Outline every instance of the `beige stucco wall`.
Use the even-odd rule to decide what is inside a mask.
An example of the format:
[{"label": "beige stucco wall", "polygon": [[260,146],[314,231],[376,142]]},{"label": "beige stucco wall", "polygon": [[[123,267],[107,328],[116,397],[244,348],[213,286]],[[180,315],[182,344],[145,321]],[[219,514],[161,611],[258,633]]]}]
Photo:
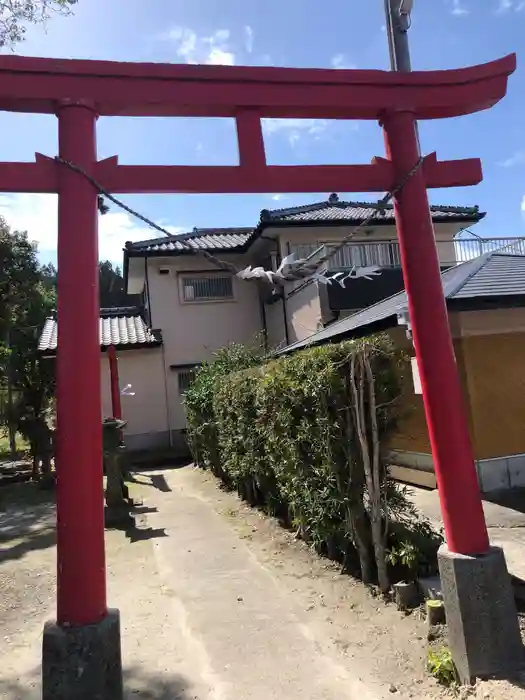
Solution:
[{"label": "beige stucco wall", "polygon": [[272,304],[265,306],[267,333],[267,342],[269,350],[271,350],[286,346],[286,341],[285,318],[282,299]]},{"label": "beige stucco wall", "polygon": [[[178,372],[170,369],[170,365],[197,364],[210,358],[214,351],[231,343],[251,344],[262,332],[262,321],[257,284],[233,277],[234,300],[230,301],[186,303],[182,301],[179,276],[185,273],[208,271],[216,273],[218,269],[199,257],[182,256],[174,258],[153,258],[148,260],[148,280],[152,327],[162,331],[164,347],[168,393],[170,405],[171,428],[177,430],[185,427],[184,413],[178,389]],[[230,258],[239,268],[248,264],[248,259]],[[159,274],[159,268],[169,269],[169,274]]]},{"label": "beige stucco wall", "polygon": [[292,343],[306,338],[310,336],[322,327],[321,320],[321,310],[318,286],[316,283],[311,283],[297,292],[287,298],[286,303],[288,322],[288,328],[289,342]]},{"label": "beige stucco wall", "polygon": [[[152,348],[141,350],[128,350],[117,352],[120,388],[131,383],[134,396],[121,396],[122,418],[128,422],[125,432],[129,446],[138,446],[141,441],[145,446],[163,440],[154,436],[164,434],[167,440],[168,425],[166,397],[162,356],[162,348]],[[112,416],[109,363],[106,353],[101,353],[101,364],[102,419]]]},{"label": "beige stucco wall", "polygon": [[[196,363],[210,358],[213,351],[231,342],[250,343],[262,330],[261,314],[256,284],[233,277],[234,301],[184,303],[181,299],[179,280],[179,275],[194,271],[208,271],[216,273],[218,269],[200,258],[189,257],[165,258],[156,258],[148,260],[148,274],[149,294],[152,313],[151,323],[153,328],[161,328],[163,337],[167,364],[179,364]],[[159,268],[169,268],[169,274],[159,275]],[[247,261],[237,260],[239,267]]]}]

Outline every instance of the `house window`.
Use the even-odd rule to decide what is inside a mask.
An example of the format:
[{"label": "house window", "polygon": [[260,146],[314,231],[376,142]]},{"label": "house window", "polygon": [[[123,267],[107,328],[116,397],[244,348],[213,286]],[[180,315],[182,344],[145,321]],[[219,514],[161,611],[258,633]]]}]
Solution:
[{"label": "house window", "polygon": [[196,375],[196,369],[189,369],[187,370],[178,370],[178,386],[179,394],[182,396],[187,392],[194,380]]},{"label": "house window", "polygon": [[183,301],[188,303],[195,302],[217,301],[230,300],[234,299],[232,277],[228,275],[208,275],[210,276],[198,275],[200,276],[186,277],[182,277],[182,295]]}]

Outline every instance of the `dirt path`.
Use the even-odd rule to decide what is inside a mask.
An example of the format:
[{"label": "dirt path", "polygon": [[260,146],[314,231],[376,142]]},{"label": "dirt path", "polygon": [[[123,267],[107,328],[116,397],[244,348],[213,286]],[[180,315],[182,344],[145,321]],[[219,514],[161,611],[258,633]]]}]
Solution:
[{"label": "dirt path", "polygon": [[[424,672],[425,626],[416,614],[406,617],[372,597],[362,586],[339,574],[335,567],[317,557],[271,520],[241,504],[235,496],[219,489],[215,480],[199,470],[188,468],[140,477],[133,490],[142,494],[145,505],[137,533],[132,539],[119,532],[106,533],[110,605],[120,608],[123,627],[122,645],[128,699],[143,700],[296,700],[381,700],[388,697],[434,699],[445,695]],[[52,543],[52,508],[46,504],[22,538],[12,525],[17,519],[0,512],[0,584],[3,596],[0,612],[1,636],[0,697],[4,700],[36,700],[40,698],[39,679],[40,644],[43,621],[53,616],[54,550]],[[482,684],[474,691],[477,698],[524,700],[525,691],[505,685]]]}]

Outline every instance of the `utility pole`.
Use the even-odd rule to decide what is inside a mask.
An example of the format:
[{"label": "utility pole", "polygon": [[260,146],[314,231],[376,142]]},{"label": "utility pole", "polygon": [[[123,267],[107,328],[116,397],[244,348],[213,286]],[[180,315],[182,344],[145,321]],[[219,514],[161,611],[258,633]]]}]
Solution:
[{"label": "utility pole", "polygon": [[[411,12],[413,8],[413,0],[384,0],[385,6],[386,29],[388,38],[391,70],[397,72],[411,72],[412,69],[408,37],[408,31],[411,25]],[[418,125],[415,124],[416,137],[419,147],[420,145]]]},{"label": "utility pole", "polygon": [[384,0],[387,31],[389,46],[391,66],[391,71],[406,72],[411,72],[411,63],[408,39],[408,32],[411,22],[410,15],[413,5],[413,0]]}]

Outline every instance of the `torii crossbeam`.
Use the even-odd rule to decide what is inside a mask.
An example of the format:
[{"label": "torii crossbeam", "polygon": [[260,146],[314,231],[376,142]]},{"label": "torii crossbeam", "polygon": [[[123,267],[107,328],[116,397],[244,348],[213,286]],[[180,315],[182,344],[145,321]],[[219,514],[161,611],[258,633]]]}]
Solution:
[{"label": "torii crossbeam", "polygon": [[[509,77],[517,65],[514,54],[495,62],[460,70],[402,73],[367,70],[332,70],[171,65],[0,56],[0,110],[54,114],[58,116],[60,158],[73,164],[112,193],[245,193],[343,191],[388,192],[412,170],[420,157],[415,128],[416,120],[454,117],[490,108],[505,96]],[[0,192],[58,193],[58,319],[57,398],[59,444],[57,456],[58,558],[57,622],[60,629],[85,629],[107,617],[103,516],[98,277],[97,190],[83,175],[39,153],[34,163],[0,163]],[[395,211],[405,285],[448,544],[452,551],[467,554],[487,551],[488,540],[450,335],[426,188],[475,185],[483,178],[479,159],[440,162],[432,153],[394,199]],[[116,156],[98,162],[96,148],[97,116],[228,117],[237,120],[239,166],[120,166]],[[261,118],[362,119],[378,121],[384,129],[388,158],[375,158],[370,165],[267,166]]]}]

